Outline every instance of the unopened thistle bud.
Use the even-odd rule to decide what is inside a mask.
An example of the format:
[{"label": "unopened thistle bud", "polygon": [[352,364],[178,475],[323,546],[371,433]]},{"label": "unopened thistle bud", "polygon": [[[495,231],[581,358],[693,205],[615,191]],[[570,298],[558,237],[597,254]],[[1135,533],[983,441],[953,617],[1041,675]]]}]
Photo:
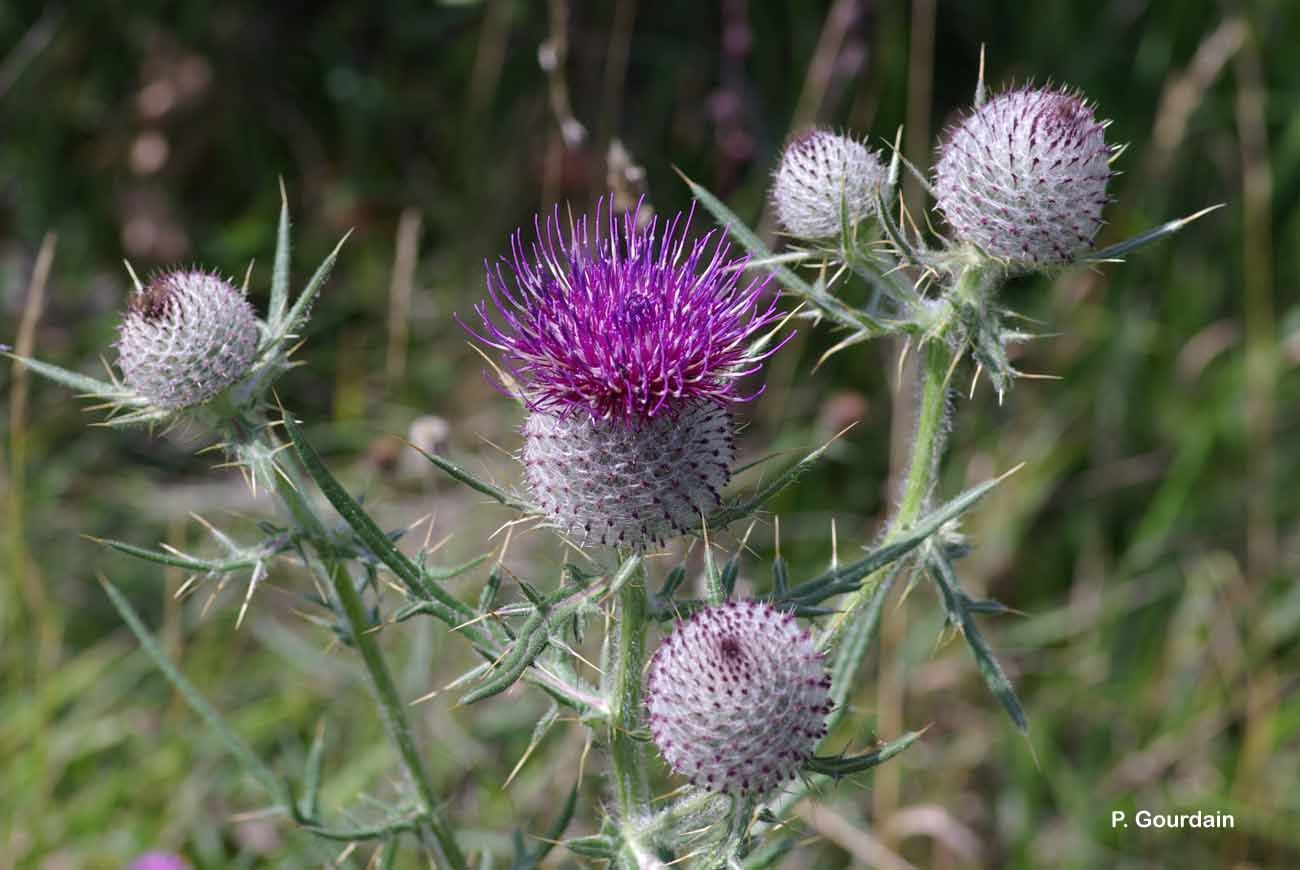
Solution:
[{"label": "unopened thistle bud", "polygon": [[245,376],[258,350],[259,330],[254,311],[242,293],[221,277],[195,269],[160,274],[132,298],[123,320],[118,341],[119,365],[127,385],[158,407],[178,410],[205,402]]},{"label": "unopened thistle bud", "polygon": [[1067,263],[1089,248],[1102,223],[1112,151],[1105,143],[1103,123],[1096,121],[1092,107],[1074,92],[1040,89],[1022,89],[1002,93],[968,116],[952,130],[937,162],[935,184],[937,203],[957,236],[1017,269],[1028,270]]},{"label": "unopened thistle bud", "polygon": [[800,628],[793,616],[760,601],[732,602],[701,611],[677,627],[655,652],[647,677],[646,702],[653,741],[674,770],[702,788],[726,793],[763,795],[796,776],[826,732],[825,717],[831,710],[830,679],[809,631]]},{"label": "unopened thistle bud", "polygon": [[642,549],[693,526],[718,503],[734,459],[734,431],[728,405],[756,397],[738,393],[737,379],[757,371],[781,341],[756,354],[748,348],[758,334],[780,317],[774,298],[763,301],[767,278],[739,283],[745,261],[729,258],[726,242],[712,232],[691,244],[686,240],[691,215],[637,227],[634,208],[622,216],[598,211],[591,231],[584,216],[565,234],[557,208],[528,249],[516,233],[510,260],[488,270],[488,291],[496,311],[495,320],[485,302],[476,308],[482,327],[473,334],[498,351],[529,408],[522,459],[532,496],[553,525],[579,542]]},{"label": "unopened thistle bud", "polygon": [[780,222],[791,235],[808,239],[839,237],[845,215],[852,222],[861,221],[874,212],[878,194],[886,180],[887,170],[878,156],[856,140],[824,130],[815,129],[798,135],[787,147],[776,170],[772,196]]}]

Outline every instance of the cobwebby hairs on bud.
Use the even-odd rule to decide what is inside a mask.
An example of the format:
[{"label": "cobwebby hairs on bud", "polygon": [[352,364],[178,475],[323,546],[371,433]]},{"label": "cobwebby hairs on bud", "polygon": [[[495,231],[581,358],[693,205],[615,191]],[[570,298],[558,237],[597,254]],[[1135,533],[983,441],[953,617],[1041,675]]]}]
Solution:
[{"label": "cobwebby hairs on bud", "polygon": [[878,156],[855,139],[815,128],[795,137],[786,148],[775,173],[772,198],[780,223],[792,235],[808,239],[831,238],[840,234],[845,214],[852,223],[865,219],[875,210],[877,196],[886,180],[887,170]]},{"label": "cobwebby hairs on bud", "polygon": [[732,602],[701,611],[675,629],[654,654],[647,678],[646,701],[653,741],[673,769],[703,788],[730,793],[764,795],[786,780],[794,778],[825,733],[825,716],[831,711],[830,680],[810,632],[801,628],[792,616],[760,601]]},{"label": "cobwebby hairs on bud", "polygon": [[158,275],[132,297],[122,321],[117,345],[119,366],[127,385],[161,409],[182,409],[203,403],[245,376],[257,353],[259,330],[254,311],[242,293],[218,275],[196,270],[176,270]]},{"label": "cobwebby hairs on bud", "polygon": [[1104,141],[1104,124],[1096,121],[1092,107],[1075,92],[1045,89],[1018,89],[993,98],[953,128],[936,164],[935,183],[937,204],[957,236],[1017,269],[1028,270],[1067,263],[1090,247],[1102,223],[1112,151]]},{"label": "cobwebby hairs on bud", "polygon": [[716,506],[734,457],[732,417],[726,406],[755,398],[763,389],[745,395],[737,380],[756,371],[785,341],[772,341],[764,351],[750,351],[754,340],[780,318],[775,296],[764,299],[767,276],[740,283],[747,258],[730,258],[728,246],[716,230],[688,243],[690,214],[636,226],[637,207],[619,216],[602,200],[590,230],[585,215],[565,235],[557,208],[544,227],[535,221],[536,240],[527,250],[519,233],[512,240],[512,258],[488,272],[488,289],[496,319],[485,302],[476,307],[482,327],[469,332],[502,354],[504,367],[517,382],[529,411],[522,458],[530,488],[551,523],[583,542],[641,548],[695,524],[703,510]]},{"label": "cobwebby hairs on bud", "polygon": [[721,490],[728,483],[735,452],[731,412],[709,401],[695,400],[673,413],[632,421],[590,419],[588,415],[533,412],[524,425],[523,462],[531,491],[552,521],[576,543],[642,547],[698,525],[702,514],[719,505]]}]

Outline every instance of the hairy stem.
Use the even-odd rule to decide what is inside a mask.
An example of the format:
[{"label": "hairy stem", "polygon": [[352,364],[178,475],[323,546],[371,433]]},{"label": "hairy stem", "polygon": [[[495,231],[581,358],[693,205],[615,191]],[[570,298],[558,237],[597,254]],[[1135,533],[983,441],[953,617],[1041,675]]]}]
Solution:
[{"label": "hairy stem", "polygon": [[925,506],[933,487],[946,436],[947,380],[952,359],[951,352],[941,339],[934,339],[927,344],[922,376],[921,395],[915,435],[898,511],[891,525],[891,534],[896,534],[915,522]]},{"label": "hairy stem", "polygon": [[329,573],[334,593],[342,608],[352,640],[362,658],[386,728],[402,759],[409,777],[417,792],[423,817],[421,840],[432,849],[439,867],[463,868],[467,866],[454,837],[451,827],[439,808],[437,795],[416,743],[400,697],[382,653],[369,626],[361,599],[351,578],[341,564],[335,561]]},{"label": "hairy stem", "polygon": [[265,427],[236,416],[230,423],[240,459],[249,465],[254,477],[271,481],[279,498],[299,530],[310,542],[327,571],[333,594],[340,606],[348,633],[361,657],[384,724],[418,796],[421,818],[415,825],[416,834],[439,866],[460,870],[467,867],[450,825],[439,807],[439,800],[418,748],[403,704],[386,661],[371,629],[361,598],[348,572],[333,550],[328,529],[305,494],[301,480],[292,463],[283,463],[274,458],[279,449]]},{"label": "hairy stem", "polygon": [[[931,339],[926,345],[922,372],[921,393],[914,438],[897,512],[890,522],[882,543],[887,545],[897,540],[904,531],[919,518],[932,492],[946,436],[947,393],[949,372],[953,359],[952,352],[941,336]],[[854,622],[872,600],[878,587],[890,570],[887,566],[867,577],[828,629],[827,643],[840,639],[845,629]],[[846,675],[850,681],[856,672],[856,668],[848,668]]]},{"label": "hairy stem", "polygon": [[618,610],[616,617],[615,658],[609,704],[609,737],[612,760],[612,775],[620,819],[626,830],[631,830],[631,823],[649,814],[649,791],[647,779],[645,746],[636,733],[642,727],[642,676],[645,666],[645,642],[647,611],[644,568],[638,565],[633,576],[622,585],[618,594]]}]

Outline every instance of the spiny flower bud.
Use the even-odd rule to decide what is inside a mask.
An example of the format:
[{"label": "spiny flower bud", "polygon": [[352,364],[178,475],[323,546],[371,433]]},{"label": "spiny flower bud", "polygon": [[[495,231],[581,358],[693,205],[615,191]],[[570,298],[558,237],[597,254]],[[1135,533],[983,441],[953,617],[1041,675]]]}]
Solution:
[{"label": "spiny flower bud", "polygon": [[877,155],[853,139],[823,130],[813,129],[794,138],[786,148],[775,175],[773,199],[780,222],[792,235],[810,240],[839,236],[844,213],[853,223],[862,220],[874,212],[877,195],[886,179],[886,169]]},{"label": "spiny flower bud", "polygon": [[1030,269],[1067,263],[1089,248],[1101,225],[1112,152],[1104,141],[1104,125],[1094,118],[1093,108],[1074,92],[1038,89],[1022,89],[1001,93],[954,127],[937,161],[935,185],[937,204],[958,237],[1017,268]]},{"label": "spiny flower bud", "polygon": [[728,481],[735,454],[731,413],[709,401],[695,400],[673,413],[629,421],[593,419],[588,415],[533,412],[524,425],[523,461],[531,490],[550,520],[577,543],[642,547],[699,524],[701,515],[718,505],[721,491]]},{"label": "spiny flower bud", "polygon": [[740,284],[747,258],[731,259],[725,238],[714,231],[688,243],[690,214],[637,227],[638,208],[602,219],[603,201],[590,231],[585,216],[564,229],[558,207],[543,227],[535,220],[536,239],[527,250],[519,233],[512,240],[512,257],[488,272],[487,288],[495,315],[484,302],[476,307],[481,329],[466,329],[503,355],[504,369],[516,383],[529,410],[522,458],[531,491],[552,524],[584,542],[640,548],[697,523],[701,511],[715,506],[728,479],[734,451],[730,403],[755,398],[738,392],[738,379],[755,371],[789,336],[760,351],[749,350],[755,339],[781,317],[774,297],[762,302],[767,277]]},{"label": "spiny flower bud", "polygon": [[247,372],[257,352],[260,331],[252,308],[242,293],[219,276],[196,270],[181,270],[161,274],[133,296],[123,320],[118,343],[119,364],[128,387],[162,408],[179,409],[203,403],[240,379]]},{"label": "spiny flower bud", "polygon": [[826,732],[825,717],[831,710],[830,679],[809,631],[799,628],[793,616],[759,601],[732,602],[701,611],[677,627],[653,655],[647,678],[646,701],[653,740],[673,769],[703,788],[734,794],[767,794],[786,779],[793,779]]}]

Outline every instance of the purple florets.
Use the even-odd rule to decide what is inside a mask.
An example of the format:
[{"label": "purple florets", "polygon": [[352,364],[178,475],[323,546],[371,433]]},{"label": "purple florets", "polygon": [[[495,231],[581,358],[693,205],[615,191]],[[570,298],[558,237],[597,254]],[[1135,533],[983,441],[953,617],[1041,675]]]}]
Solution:
[{"label": "purple florets", "polygon": [[756,371],[775,346],[752,356],[747,349],[758,333],[780,317],[775,298],[763,301],[767,277],[740,283],[746,258],[731,258],[723,236],[714,231],[691,243],[687,237],[692,213],[637,227],[637,208],[619,216],[612,211],[612,200],[602,201],[590,226],[586,217],[562,222],[558,207],[543,225],[535,218],[535,241],[526,244],[519,232],[511,240],[511,257],[488,269],[487,286],[500,326],[484,302],[475,308],[482,322],[477,338],[503,353],[506,370],[519,382],[531,409],[563,414],[581,410],[595,420],[644,420],[675,409],[694,399],[720,404],[754,398],[738,394],[737,379]]}]

